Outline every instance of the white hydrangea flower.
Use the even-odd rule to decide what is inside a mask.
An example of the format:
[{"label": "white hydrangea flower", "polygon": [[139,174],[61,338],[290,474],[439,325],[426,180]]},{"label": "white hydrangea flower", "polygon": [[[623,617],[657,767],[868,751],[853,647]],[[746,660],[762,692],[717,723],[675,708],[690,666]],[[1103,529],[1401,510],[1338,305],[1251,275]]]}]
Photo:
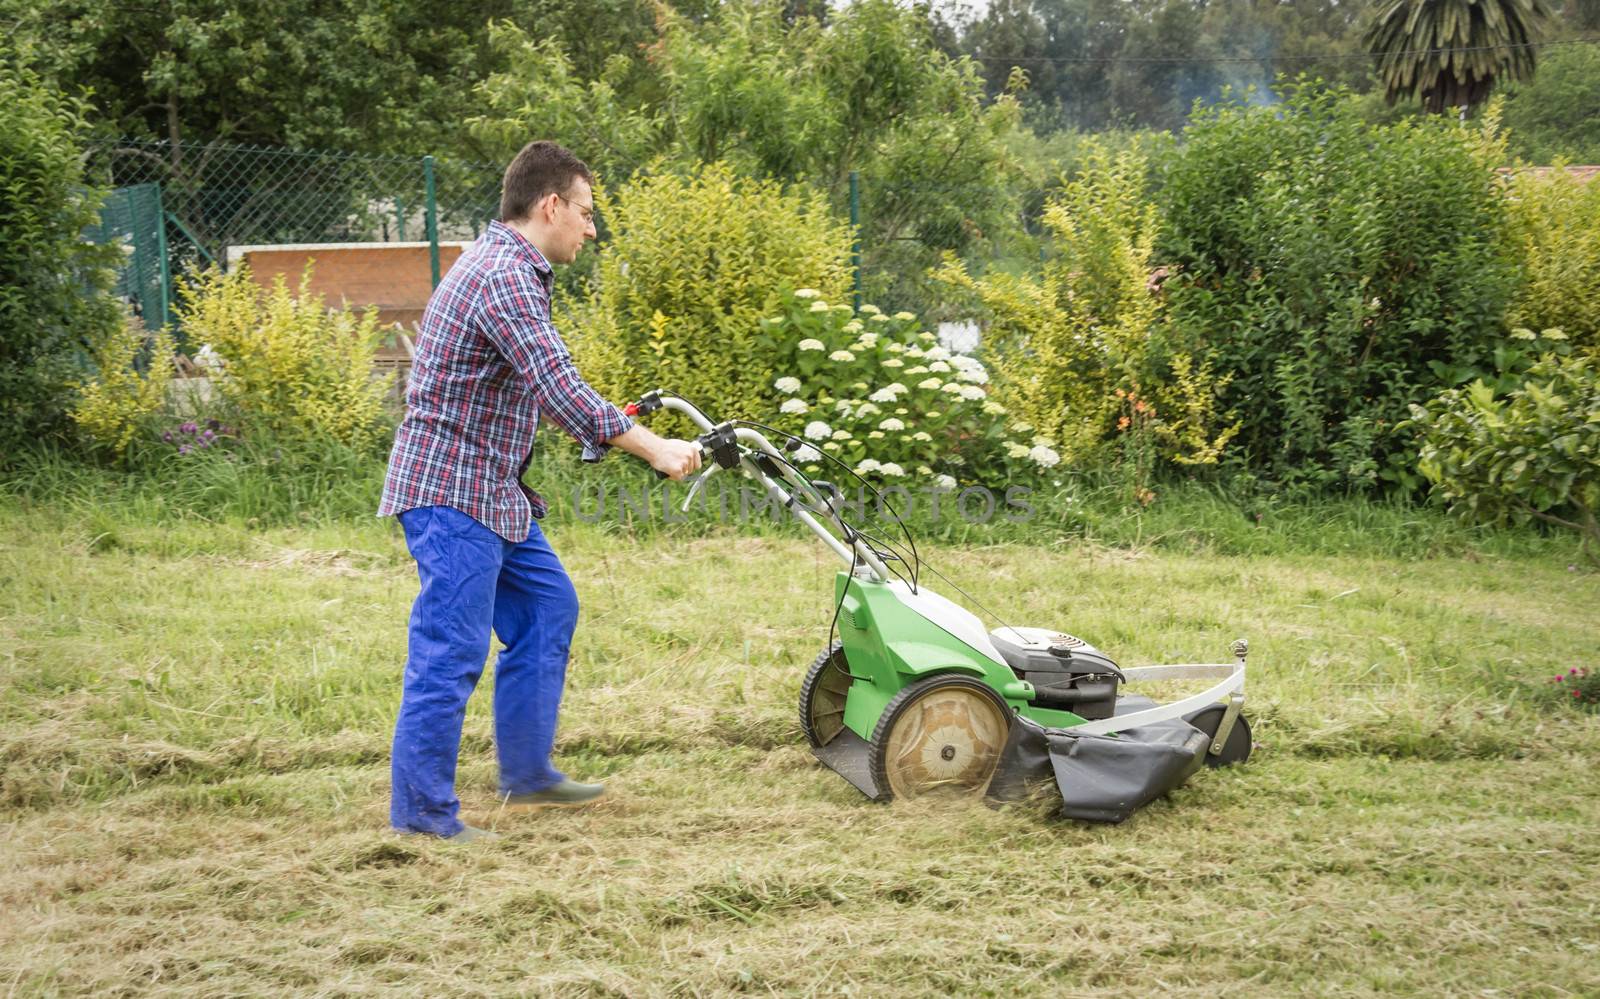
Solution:
[{"label": "white hydrangea flower", "polygon": [[775,382],[774,387],[779,391],[788,394],[792,394],[796,393],[800,390],[801,386],[799,379],[791,376],[779,377]]},{"label": "white hydrangea flower", "polygon": [[918,474],[925,475],[930,475],[934,472],[928,465],[918,465],[917,470]]},{"label": "white hydrangea flower", "polygon": [[821,453],[813,446],[809,444],[803,444],[795,450],[793,460],[799,463],[813,462],[817,460],[821,457]]},{"label": "white hydrangea flower", "polygon": [[802,351],[820,351],[825,349],[825,345],[819,340],[812,338],[801,339],[796,348]]},{"label": "white hydrangea flower", "polygon": [[959,372],[957,376],[959,379],[974,384],[981,385],[988,382],[988,375],[983,369],[966,369]]},{"label": "white hydrangea flower", "polygon": [[876,322],[886,322],[890,321],[890,317],[881,313],[870,314],[869,319]]},{"label": "white hydrangea flower", "polygon": [[854,383],[852,387],[858,392],[865,393],[870,387],[865,381]]},{"label": "white hydrangea flower", "polygon": [[923,374],[928,372],[928,367],[921,365],[916,365],[905,370],[906,375]]},{"label": "white hydrangea flower", "polygon": [[901,311],[894,314],[894,319],[902,321],[911,321],[915,319],[915,315],[908,311]]},{"label": "white hydrangea flower", "polygon": [[870,303],[867,303],[862,305],[858,311],[862,314],[871,315],[876,315],[881,314],[881,310],[876,306]]},{"label": "white hydrangea flower", "polygon": [[912,440],[918,442],[931,442],[932,438],[930,434],[924,431],[919,431],[910,436]]},{"label": "white hydrangea flower", "polygon": [[923,331],[918,334],[918,338],[927,341],[933,341],[938,338],[932,332]]},{"label": "white hydrangea flower", "polygon": [[986,415],[1004,415],[1007,411],[1003,405],[997,402],[989,401],[983,405],[982,410]]},{"label": "white hydrangea flower", "polygon": [[786,414],[803,414],[809,411],[809,407],[806,402],[798,398],[791,398],[784,401],[780,407],[780,412]]},{"label": "white hydrangea flower", "polygon": [[908,409],[903,407],[895,409],[895,415],[903,416],[908,415]]},{"label": "white hydrangea flower", "polygon": [[854,404],[850,400],[840,399],[835,402],[835,407],[836,411],[845,414],[849,414]]},{"label": "white hydrangea flower", "polygon": [[929,377],[918,383],[918,388],[929,390],[936,390],[940,389],[943,383],[937,377]]},{"label": "white hydrangea flower", "polygon": [[831,306],[831,311],[846,313],[853,313],[853,307],[847,303],[842,303]]},{"label": "white hydrangea flower", "polygon": [[823,445],[824,450],[829,451],[836,451],[840,449],[840,444],[833,441],[829,441]]},{"label": "white hydrangea flower", "polygon": [[914,358],[923,358],[925,353],[921,348],[914,345],[907,345],[904,351],[906,356]]},{"label": "white hydrangea flower", "polygon": [[1011,428],[1014,432],[1024,434],[1033,432],[1034,428],[1032,424],[1024,421],[1018,421],[1011,424]]},{"label": "white hydrangea flower", "polygon": [[877,460],[870,458],[866,458],[856,466],[856,472],[860,474],[864,474],[878,470],[881,466]]},{"label": "white hydrangea flower", "polygon": [[875,440],[883,439],[885,436],[884,432],[880,430],[871,430],[867,435],[868,439]]},{"label": "white hydrangea flower", "polygon": [[874,392],[868,397],[870,401],[881,403],[891,403],[897,401],[897,392],[891,387],[884,387]]},{"label": "white hydrangea flower", "polygon": [[955,489],[957,483],[954,477],[947,474],[940,474],[935,479],[935,483],[939,488],[949,490]]},{"label": "white hydrangea flower", "polygon": [[855,360],[855,355],[848,350],[839,349],[834,351],[829,354],[829,359],[836,362],[847,362]]},{"label": "white hydrangea flower", "polygon": [[964,387],[956,382],[951,382],[943,384],[939,390],[948,394],[958,395],[962,393]]},{"label": "white hydrangea flower", "polygon": [[893,431],[903,430],[906,426],[902,421],[894,417],[889,417],[882,421],[879,426],[882,430]]},{"label": "white hydrangea flower", "polygon": [[930,419],[938,419],[941,415],[940,411],[934,410],[930,410],[925,413],[925,416]]},{"label": "white hydrangea flower", "polygon": [[958,390],[962,398],[970,401],[974,401],[986,398],[986,393],[984,389],[975,385],[961,385]]},{"label": "white hydrangea flower", "polygon": [[813,440],[822,440],[828,438],[832,433],[832,429],[825,423],[821,421],[812,421],[806,425],[803,432],[804,436]]},{"label": "white hydrangea flower", "polygon": [[936,360],[940,361],[949,359],[951,356],[950,352],[941,346],[936,345],[927,349],[926,356],[931,360]]},{"label": "white hydrangea flower", "polygon": [[852,435],[848,430],[841,429],[833,432],[831,436],[834,441],[842,441],[851,439]]},{"label": "white hydrangea flower", "polygon": [[810,288],[799,288],[794,293],[794,297],[804,299],[810,299],[819,297],[820,293],[818,290]]},{"label": "white hydrangea flower", "polygon": [[931,372],[944,373],[950,372],[951,368],[949,364],[943,361],[937,360],[927,366]]},{"label": "white hydrangea flower", "polygon": [[1015,442],[1008,441],[1005,445],[1006,450],[1009,457],[1014,459],[1028,457],[1029,453],[1029,448]]},{"label": "white hydrangea flower", "polygon": [[859,333],[859,341],[864,344],[870,347],[876,346],[879,337],[876,333],[868,331]]},{"label": "white hydrangea flower", "polygon": [[881,465],[880,470],[883,475],[891,477],[899,477],[905,474],[903,468],[895,462],[888,462]]},{"label": "white hydrangea flower", "polygon": [[853,319],[842,326],[842,331],[848,333],[860,333],[864,328],[861,320]]},{"label": "white hydrangea flower", "polygon": [[830,307],[826,302],[819,299],[811,303],[809,311],[814,313],[821,312],[825,312],[829,311]]},{"label": "white hydrangea flower", "polygon": [[858,418],[880,414],[881,410],[877,405],[869,401],[860,402],[854,414]]},{"label": "white hydrangea flower", "polygon": [[1037,445],[1027,452],[1029,458],[1044,468],[1049,468],[1059,463],[1060,457],[1058,453],[1052,449],[1043,445]]},{"label": "white hydrangea flower", "polygon": [[891,357],[885,359],[882,363],[882,367],[893,368],[899,368],[904,366],[904,362],[900,358]]},{"label": "white hydrangea flower", "polygon": [[897,342],[891,342],[885,346],[890,353],[898,354],[903,352],[907,349],[904,345]]}]

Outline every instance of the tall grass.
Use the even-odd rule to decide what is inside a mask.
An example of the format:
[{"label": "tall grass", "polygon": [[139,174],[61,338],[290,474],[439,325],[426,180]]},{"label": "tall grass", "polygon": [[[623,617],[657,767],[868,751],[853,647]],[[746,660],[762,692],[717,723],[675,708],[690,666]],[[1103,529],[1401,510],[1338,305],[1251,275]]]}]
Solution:
[{"label": "tall grass", "polygon": [[[573,813],[516,813],[495,804],[490,670],[468,712],[458,786],[467,818],[505,835],[482,849],[393,837],[386,831],[388,754],[415,575],[397,532],[363,504],[326,522],[244,525],[256,505],[204,520],[135,477],[40,464],[0,508],[0,983],[22,995],[154,994],[919,995],[1588,995],[1597,991],[1600,717],[1554,702],[1543,683],[1560,667],[1596,664],[1600,577],[1521,546],[1510,555],[1222,554],[1151,543],[928,545],[925,555],[1010,622],[1069,628],[1128,663],[1216,660],[1237,635],[1252,639],[1248,712],[1260,747],[1247,765],[1203,774],[1118,828],[1052,821],[1048,799],[996,810],[956,800],[873,805],[806,754],[794,715],[800,672],[825,639],[835,561],[817,545],[767,529],[553,522],[549,530],[584,602],[559,732],[558,763],[575,776],[608,781],[608,803]],[[1401,515],[1341,507],[1355,537]],[[136,522],[137,499],[166,521]]]},{"label": "tall grass", "polygon": [[[1288,495],[1233,486],[1225,477],[1174,479],[1157,485],[1157,500],[1148,507],[1129,501],[1130,489],[1111,471],[1069,472],[1031,484],[1008,505],[1006,482],[990,483],[985,497],[943,494],[936,513],[926,483],[911,483],[905,493],[887,492],[885,505],[851,481],[838,482],[861,506],[868,529],[883,539],[900,540],[901,524],[922,543],[1057,545],[1071,541],[1124,549],[1240,555],[1351,554],[1409,559],[1472,554],[1578,559],[1575,539],[1536,525],[1508,530],[1465,526],[1427,502],[1367,496]],[[149,450],[124,467],[95,466],[61,450],[38,449],[15,456],[0,477],[0,493],[23,503],[70,508],[86,519],[161,525],[200,521],[248,529],[283,525],[365,520],[375,514],[384,476],[384,458],[331,444],[314,450],[255,440],[210,453],[181,456],[172,451]],[[642,463],[618,452],[596,466],[582,463],[569,443],[550,434],[535,451],[526,480],[550,502],[550,525],[593,523],[627,537],[698,536],[731,532],[774,537],[801,537],[803,529],[777,511],[763,507],[756,487],[732,473],[719,473],[688,513],[679,513],[688,485],[661,481]]]}]

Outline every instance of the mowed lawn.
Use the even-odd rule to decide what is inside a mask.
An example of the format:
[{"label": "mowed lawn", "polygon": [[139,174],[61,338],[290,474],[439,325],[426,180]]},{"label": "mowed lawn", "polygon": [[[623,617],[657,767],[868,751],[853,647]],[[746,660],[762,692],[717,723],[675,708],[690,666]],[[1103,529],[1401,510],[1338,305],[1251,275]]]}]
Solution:
[{"label": "mowed lawn", "polygon": [[28,995],[518,994],[711,995],[740,991],[789,995],[1600,995],[1600,718],[1554,703],[1542,683],[1560,669],[1600,666],[1600,575],[1552,557],[1222,557],[1060,545],[932,549],[932,563],[1012,623],[1050,625],[1085,636],[1125,664],[1223,660],[1231,638],[1251,639],[1250,708],[1259,749],[1246,766],[1204,774],[1119,827],[1052,819],[1048,800],[996,810],[966,799],[873,805],[808,755],[794,716],[800,672],[826,639],[834,564],[818,544],[738,533],[641,541],[583,524],[551,528],[584,602],[558,748],[569,773],[610,784],[606,803],[584,811],[525,813],[495,807],[489,673],[469,713],[459,785],[467,817],[504,834],[496,843],[466,846],[394,836],[387,829],[388,747],[415,576],[394,525],[375,521],[256,532],[207,525],[149,526],[6,500],[0,520],[0,993]]}]

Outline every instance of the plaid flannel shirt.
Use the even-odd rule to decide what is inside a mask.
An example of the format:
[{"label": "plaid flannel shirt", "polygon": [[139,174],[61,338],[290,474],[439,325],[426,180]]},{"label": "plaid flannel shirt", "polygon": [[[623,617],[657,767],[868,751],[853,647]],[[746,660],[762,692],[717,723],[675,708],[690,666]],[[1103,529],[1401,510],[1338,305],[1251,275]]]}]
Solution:
[{"label": "plaid flannel shirt", "polygon": [[378,516],[390,516],[421,506],[447,505],[473,517],[508,541],[520,542],[530,534],[530,517],[542,518],[548,510],[544,499],[522,483],[541,416],[547,414],[582,445],[584,461],[598,461],[610,447],[606,442],[631,429],[633,422],[583,381],[550,317],[551,267],[539,250],[513,229],[497,221],[454,265],[429,300],[418,333],[404,416],[392,448]]}]

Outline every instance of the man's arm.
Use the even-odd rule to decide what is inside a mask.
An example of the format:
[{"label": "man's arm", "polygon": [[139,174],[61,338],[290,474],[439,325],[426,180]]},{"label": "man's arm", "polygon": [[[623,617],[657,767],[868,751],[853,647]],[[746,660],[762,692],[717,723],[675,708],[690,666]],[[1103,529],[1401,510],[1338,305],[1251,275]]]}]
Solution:
[{"label": "man's arm", "polygon": [[662,438],[643,426],[635,424],[629,430],[606,441],[610,445],[614,445],[646,461],[656,470],[675,480],[680,480],[700,468],[702,461],[701,448],[696,442]]},{"label": "man's arm", "polygon": [[491,278],[487,290],[485,315],[489,338],[506,355],[538,396],[545,411],[584,447],[584,460],[598,460],[607,448],[614,445],[648,462],[654,469],[674,479],[681,479],[701,467],[700,447],[692,442],[665,439],[637,425],[591,388],[578,372],[562,339],[548,320],[543,289],[532,276],[509,271]]}]

